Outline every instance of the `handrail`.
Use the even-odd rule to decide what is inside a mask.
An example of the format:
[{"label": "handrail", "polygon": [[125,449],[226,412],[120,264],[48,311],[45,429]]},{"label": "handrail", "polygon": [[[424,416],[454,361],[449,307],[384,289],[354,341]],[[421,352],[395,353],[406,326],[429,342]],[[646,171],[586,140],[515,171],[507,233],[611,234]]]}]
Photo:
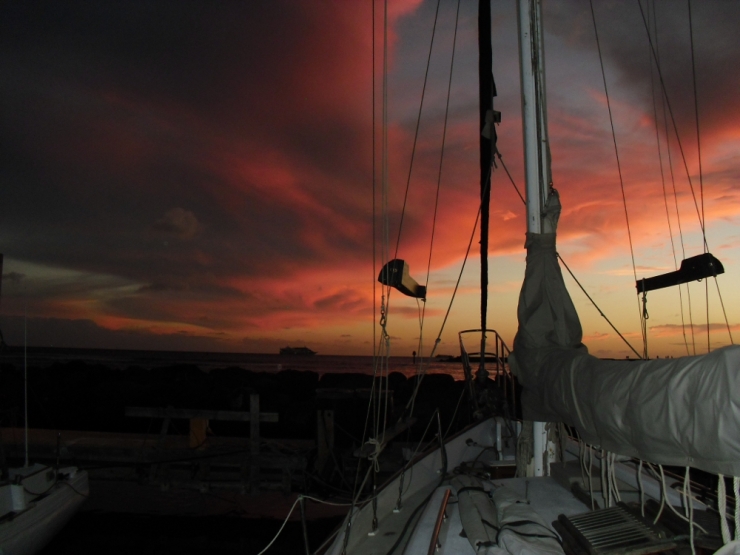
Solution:
[{"label": "handrail", "polygon": [[[516,415],[516,381],[510,370],[508,361],[511,351],[495,329],[485,329],[486,337],[492,336],[494,340],[492,346],[496,346],[494,351],[483,353],[483,363],[491,361],[493,378],[498,386],[503,389],[506,401],[511,410],[512,415]],[[467,352],[462,335],[475,333],[480,334],[485,331],[478,329],[469,329],[458,332],[461,352],[461,359],[466,380],[469,385],[471,396],[473,392],[471,358],[481,357],[481,352]],[[477,400],[473,395],[474,405],[477,411]],[[481,343],[477,341],[476,345]]]},{"label": "handrail", "polygon": [[442,524],[446,516],[446,510],[451,491],[449,488],[445,492],[436,520],[428,551],[428,555],[434,555],[434,554],[439,546],[438,539]]}]

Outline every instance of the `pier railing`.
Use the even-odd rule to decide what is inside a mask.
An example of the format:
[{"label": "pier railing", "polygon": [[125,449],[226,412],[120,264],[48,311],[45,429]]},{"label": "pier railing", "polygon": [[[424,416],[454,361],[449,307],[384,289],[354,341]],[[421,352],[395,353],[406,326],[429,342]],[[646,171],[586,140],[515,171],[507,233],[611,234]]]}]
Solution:
[{"label": "pier railing", "polygon": [[[252,493],[257,493],[259,488],[260,474],[260,422],[278,422],[279,417],[278,413],[260,413],[259,394],[250,394],[250,411],[236,411],[206,410],[146,407],[126,407],[125,415],[131,417],[159,418],[163,419],[160,435],[160,443],[166,435],[172,419],[189,419],[190,427],[189,447],[196,448],[205,443],[209,420],[220,421],[250,422],[249,488]],[[152,465],[152,474],[157,473],[157,465]]]}]

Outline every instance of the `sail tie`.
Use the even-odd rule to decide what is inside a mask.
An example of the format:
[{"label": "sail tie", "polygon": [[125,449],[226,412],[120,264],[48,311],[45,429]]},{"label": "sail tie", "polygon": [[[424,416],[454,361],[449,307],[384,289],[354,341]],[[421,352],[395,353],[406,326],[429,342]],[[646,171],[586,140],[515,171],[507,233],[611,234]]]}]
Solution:
[{"label": "sail tie", "polygon": [[382,443],[376,438],[372,438],[367,441],[367,443],[374,446],[374,452],[369,456],[369,460],[370,460],[373,466],[374,472],[379,472],[380,468],[378,459],[383,449]]},{"label": "sail tie", "polygon": [[683,490],[685,512],[688,518],[690,534],[690,543],[692,555],[696,554],[694,539],[695,535],[694,530],[694,513],[693,500],[691,494],[691,486],[689,473],[690,467],[686,466],[685,471]]},{"label": "sail tie", "polygon": [[721,533],[723,544],[729,543],[732,539],[730,533],[729,526],[727,522],[727,498],[724,477],[722,474],[718,474],[718,482],[717,501]]},{"label": "sail tie", "polygon": [[734,514],[735,518],[735,539],[738,540],[740,539],[740,478],[734,476],[733,481],[733,494],[735,498],[735,510]]}]

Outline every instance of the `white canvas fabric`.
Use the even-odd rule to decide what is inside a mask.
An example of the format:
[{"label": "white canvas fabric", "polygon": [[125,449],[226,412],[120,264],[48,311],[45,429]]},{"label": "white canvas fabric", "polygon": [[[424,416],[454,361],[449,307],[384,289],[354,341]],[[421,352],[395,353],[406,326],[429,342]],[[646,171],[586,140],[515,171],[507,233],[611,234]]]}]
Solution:
[{"label": "white canvas fabric", "polygon": [[592,357],[582,343],[581,325],[562,278],[556,254],[555,233],[538,235],[527,234],[527,266],[518,306],[519,327],[510,361],[512,370],[523,387],[522,400],[523,415],[526,420],[561,422],[574,427],[586,442],[612,452],[635,457],[657,464],[695,467],[709,472],[740,476],[740,346],[729,346],[701,356],[641,361],[607,361]]}]

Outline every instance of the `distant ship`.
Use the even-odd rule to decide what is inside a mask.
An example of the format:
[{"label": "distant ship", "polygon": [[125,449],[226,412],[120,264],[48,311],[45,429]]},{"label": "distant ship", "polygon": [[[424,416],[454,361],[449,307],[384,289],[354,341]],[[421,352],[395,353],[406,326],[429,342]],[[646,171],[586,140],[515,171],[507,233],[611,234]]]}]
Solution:
[{"label": "distant ship", "polygon": [[316,352],[306,347],[290,347],[280,348],[280,355],[303,356],[311,356],[316,354]]}]

